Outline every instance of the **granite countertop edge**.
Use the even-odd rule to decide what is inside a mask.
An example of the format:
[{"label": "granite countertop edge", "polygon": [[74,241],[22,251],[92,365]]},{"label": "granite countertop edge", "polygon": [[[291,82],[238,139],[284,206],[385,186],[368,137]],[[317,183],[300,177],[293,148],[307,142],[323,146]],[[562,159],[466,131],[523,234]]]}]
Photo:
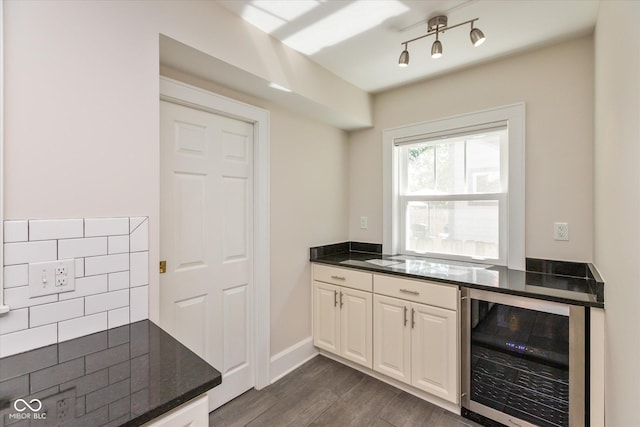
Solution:
[{"label": "granite countertop edge", "polygon": [[386,259],[391,256],[382,254],[382,245],[347,242],[318,247],[310,248],[310,262],[315,263],[335,266],[343,268],[379,273],[419,280],[425,280],[462,287],[488,291],[573,305],[597,308],[604,308],[604,283],[595,266],[590,263],[572,263],[534,259],[527,259],[532,261],[545,263],[545,267],[554,268],[554,263],[571,267],[580,266],[584,267],[584,277],[577,277],[567,274],[550,273],[543,271],[529,271],[524,273],[533,273],[543,276],[548,279],[561,278],[585,280],[590,292],[584,294],[594,299],[589,301],[554,295],[550,295],[528,292],[523,290],[495,287],[472,282],[431,276],[427,274],[415,274],[393,270],[387,267],[374,265],[352,265],[346,264],[336,258],[350,259],[354,256],[361,257],[369,255],[376,258]]}]

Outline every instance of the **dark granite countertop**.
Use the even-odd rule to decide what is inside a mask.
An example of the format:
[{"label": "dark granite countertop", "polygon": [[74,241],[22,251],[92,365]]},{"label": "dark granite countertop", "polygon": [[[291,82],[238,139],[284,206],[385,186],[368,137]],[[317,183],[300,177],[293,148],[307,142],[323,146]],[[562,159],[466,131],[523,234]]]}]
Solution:
[{"label": "dark granite countertop", "polygon": [[348,242],[337,244],[310,248],[310,262],[402,276],[417,279],[427,279],[460,286],[571,304],[604,308],[604,284],[593,264],[556,261],[526,258],[526,271],[515,270],[497,266],[488,267],[482,264],[448,261],[431,258],[383,255],[381,245]]},{"label": "dark granite countertop", "polygon": [[[221,373],[150,321],[146,320],[0,359],[0,425],[9,426],[139,426],[204,393],[221,383]],[[17,399],[22,399],[28,403],[38,398],[43,405],[38,411],[32,411]],[[38,402],[31,404],[37,409]]]}]

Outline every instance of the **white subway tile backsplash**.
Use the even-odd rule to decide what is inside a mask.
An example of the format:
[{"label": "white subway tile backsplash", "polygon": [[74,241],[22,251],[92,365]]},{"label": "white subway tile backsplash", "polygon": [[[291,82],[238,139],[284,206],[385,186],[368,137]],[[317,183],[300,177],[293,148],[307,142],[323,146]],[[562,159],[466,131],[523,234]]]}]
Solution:
[{"label": "white subway tile backsplash", "polygon": [[12,333],[0,335],[0,357],[4,357],[26,351],[32,349],[45,346],[56,343],[58,339],[57,332],[57,324],[50,324],[44,326],[27,329]]},{"label": "white subway tile backsplash", "polygon": [[14,332],[25,329],[29,327],[29,308],[22,308],[24,309],[12,310],[8,313],[4,315],[0,316],[0,335]]},{"label": "white subway tile backsplash", "polygon": [[128,288],[129,286],[129,271],[123,271],[125,272],[112,273],[108,275],[108,285],[109,291],[113,291]]},{"label": "white subway tile backsplash", "polygon": [[113,255],[90,257],[85,258],[85,276],[130,270],[129,269],[129,254],[117,254]]},{"label": "white subway tile backsplash", "polygon": [[103,255],[107,255],[107,237],[98,237],[96,238],[62,239],[58,243],[58,259],[64,259],[77,258]]},{"label": "white subway tile backsplash", "polygon": [[129,253],[129,236],[110,236],[108,239],[108,253],[110,254]]},{"label": "white subway tile backsplash", "polygon": [[101,275],[85,277],[76,279],[76,290],[59,294],[60,296],[60,300],[66,300],[83,297],[91,295],[106,293],[108,290],[108,276],[105,274]]},{"label": "white subway tile backsplash", "polygon": [[82,219],[57,219],[53,220],[29,220],[29,241],[61,239],[83,237],[84,230],[83,225],[84,223]]},{"label": "white subway tile backsplash", "polygon": [[[18,353],[148,318],[149,274],[149,232],[148,217],[128,217],[124,218],[113,218],[10,220],[4,222],[4,282],[5,302],[12,308],[9,313],[0,317],[0,357]],[[75,262],[76,287],[74,291],[32,298],[29,291],[29,263],[73,258]]]},{"label": "white subway tile backsplash", "polygon": [[148,217],[131,217],[130,220],[130,231],[131,233],[144,221],[148,219]]},{"label": "white subway tile backsplash", "polygon": [[28,285],[29,273],[28,264],[19,264],[5,267],[3,272],[4,276],[4,287],[7,288]]},{"label": "white subway tile backsplash", "polygon": [[30,327],[34,327],[84,316],[84,305],[82,299],[73,299],[71,300],[63,301],[31,307],[29,315],[30,315],[29,323]]},{"label": "white subway tile backsplash", "polygon": [[148,275],[149,267],[148,256],[148,252],[132,252],[130,255],[130,286],[133,287],[145,285],[149,284]]},{"label": "white subway tile backsplash", "polygon": [[131,252],[146,251],[148,250],[148,220],[145,220],[134,229],[131,231],[130,250]]},{"label": "white subway tile backsplash", "polygon": [[58,323],[58,341],[61,342],[108,329],[108,317],[107,312],[103,312],[79,318],[65,321]]},{"label": "white subway tile backsplash", "polygon": [[134,322],[148,318],[148,286],[139,286],[141,287],[131,288],[130,291],[130,322]]},{"label": "white subway tile backsplash", "polygon": [[85,299],[85,311],[87,315],[123,307],[129,305],[129,294],[128,289],[125,289],[103,294],[88,296]]},{"label": "white subway tile backsplash", "polygon": [[48,241],[30,242],[8,243],[4,244],[4,265],[10,265],[57,260],[57,240],[46,240]]},{"label": "white subway tile backsplash", "polygon": [[17,242],[23,242],[28,240],[28,221],[24,220],[17,220],[13,221],[5,221],[4,226],[4,243]]},{"label": "white subway tile backsplash", "polygon": [[117,309],[111,310],[108,313],[108,327],[109,329],[124,325],[129,323],[129,311],[130,311],[129,307],[125,307]]},{"label": "white subway tile backsplash", "polygon": [[129,218],[92,218],[90,219],[85,219],[85,237],[119,235],[129,235]]},{"label": "white subway tile backsplash", "polygon": [[58,294],[30,298],[29,286],[20,286],[22,287],[17,287],[5,289],[5,303],[9,305],[12,310],[27,307],[58,301]]},{"label": "white subway tile backsplash", "polygon": [[77,278],[84,277],[84,258],[76,258],[75,261],[75,277]]}]

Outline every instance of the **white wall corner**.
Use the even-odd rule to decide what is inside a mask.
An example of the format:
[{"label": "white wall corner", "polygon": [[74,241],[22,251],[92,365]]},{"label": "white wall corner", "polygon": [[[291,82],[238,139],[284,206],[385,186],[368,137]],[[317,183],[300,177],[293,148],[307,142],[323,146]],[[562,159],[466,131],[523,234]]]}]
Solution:
[{"label": "white wall corner", "polygon": [[313,346],[313,338],[310,336],[271,357],[270,362],[271,384],[276,382],[283,377],[319,354],[318,350]]}]

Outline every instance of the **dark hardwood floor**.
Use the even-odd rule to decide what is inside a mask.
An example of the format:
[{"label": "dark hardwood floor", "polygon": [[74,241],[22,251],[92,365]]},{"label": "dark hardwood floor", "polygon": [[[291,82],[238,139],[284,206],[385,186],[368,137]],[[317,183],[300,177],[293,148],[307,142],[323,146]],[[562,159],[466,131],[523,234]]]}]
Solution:
[{"label": "dark hardwood floor", "polygon": [[252,389],[218,409],[210,413],[209,425],[218,427],[237,426],[290,426],[295,427],[310,426],[363,427],[367,426],[382,427],[430,426],[437,427],[474,427],[479,425],[449,412],[355,370],[322,356],[317,356],[277,382],[259,391]]}]

